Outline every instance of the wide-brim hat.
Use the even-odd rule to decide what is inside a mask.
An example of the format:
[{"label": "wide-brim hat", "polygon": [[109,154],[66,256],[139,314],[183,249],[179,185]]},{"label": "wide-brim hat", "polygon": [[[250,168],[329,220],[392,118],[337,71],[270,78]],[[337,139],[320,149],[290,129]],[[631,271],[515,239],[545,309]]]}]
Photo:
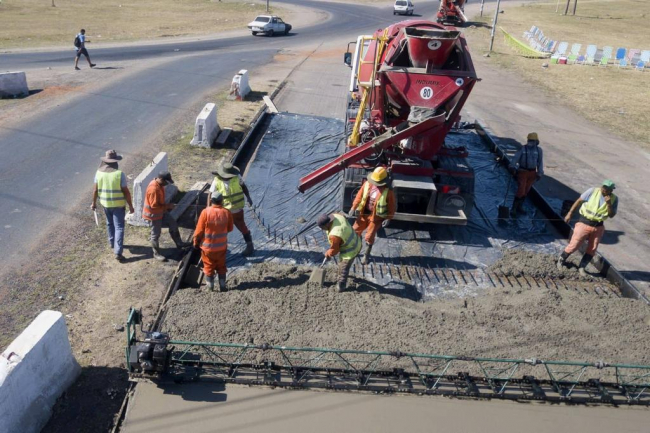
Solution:
[{"label": "wide-brim hat", "polygon": [[122,160],[122,156],[117,154],[118,153],[114,150],[108,150],[103,158],[102,156],[100,160],[106,163],[115,163],[121,160]]},{"label": "wide-brim hat", "polygon": [[216,170],[211,173],[217,175],[220,177],[225,179],[229,179],[239,175],[240,173],[240,169],[230,163],[226,162],[219,165]]}]

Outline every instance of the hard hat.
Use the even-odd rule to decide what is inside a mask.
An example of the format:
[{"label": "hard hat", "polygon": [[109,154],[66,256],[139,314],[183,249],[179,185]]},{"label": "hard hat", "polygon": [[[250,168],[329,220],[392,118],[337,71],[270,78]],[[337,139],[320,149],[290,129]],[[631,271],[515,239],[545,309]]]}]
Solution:
[{"label": "hard hat", "polygon": [[614,190],[616,187],[615,183],[611,180],[608,179],[603,181],[602,186],[603,186],[609,189]]},{"label": "hard hat", "polygon": [[529,141],[533,140],[535,141],[539,141],[538,134],[536,132],[532,132],[528,134],[527,139]]},{"label": "hard hat", "polygon": [[375,168],[373,172],[368,174],[368,181],[372,184],[376,186],[382,186],[386,185],[388,178],[388,173],[385,168],[380,166],[380,167]]}]

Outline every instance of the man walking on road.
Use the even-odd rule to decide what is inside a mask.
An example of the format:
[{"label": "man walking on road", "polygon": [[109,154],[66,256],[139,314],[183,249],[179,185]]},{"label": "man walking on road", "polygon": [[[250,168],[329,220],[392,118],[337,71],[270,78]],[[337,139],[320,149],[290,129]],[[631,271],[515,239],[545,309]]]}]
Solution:
[{"label": "man walking on road", "polygon": [[167,212],[175,207],[174,203],[165,204],[165,186],[174,183],[171,174],[165,171],[159,173],[157,177],[151,181],[147,188],[145,195],[145,201],[143,209],[143,219],[151,221],[151,232],[150,241],[153,251],[153,256],[156,260],[163,261],[167,260],[161,253],[159,247],[159,241],[163,226],[168,227],[170,235],[177,248],[181,249],[190,246],[190,244],[182,242],[180,233],[176,222],[171,215]]},{"label": "man walking on road", "polygon": [[211,196],[217,192],[221,193],[223,198],[223,207],[231,212],[235,227],[241,232],[246,243],[246,248],[241,254],[248,257],[254,253],[254,246],[250,232],[244,220],[244,196],[248,202],[249,206],[253,205],[248,189],[239,174],[241,171],[230,163],[225,162],[219,165],[216,170],[211,173],[216,176],[212,183],[208,197],[206,207],[211,205]]},{"label": "man walking on road", "polygon": [[357,211],[358,215],[352,229],[360,236],[367,230],[365,235],[366,247],[363,260],[364,265],[368,263],[369,257],[378,231],[380,227],[386,227],[394,216],[396,209],[396,202],[393,190],[387,186],[388,180],[388,175],[387,170],[383,167],[377,167],[372,173],[368,174],[367,179],[363,184],[358,192],[350,210],[348,216],[352,218]]},{"label": "man walking on road", "polygon": [[109,150],[101,160],[100,165],[95,175],[93,196],[92,200],[91,209],[96,212],[96,202],[98,197],[104,211],[106,220],[109,245],[114,252],[116,259],[121,262],[124,260],[123,254],[123,247],[125,215],[125,206],[128,204],[130,214],[134,212],[131,195],[127,185],[126,175],[118,169],[118,161],[122,159],[122,156],[117,154],[115,150]]},{"label": "man walking on road", "polygon": [[605,180],[600,188],[591,188],[584,192],[573,205],[565,217],[565,221],[569,223],[574,211],[579,207],[580,218],[576,224],[569,244],[558,258],[557,265],[558,269],[562,270],[568,257],[580,247],[583,242],[587,240],[587,247],[579,265],[579,272],[582,277],[587,275],[585,268],[594,256],[605,231],[604,221],[615,216],[618,208],[618,198],[613,192],[616,184],[610,180]]},{"label": "man walking on road", "polygon": [[81,29],[79,34],[75,37],[74,44],[76,51],[75,64],[75,70],[81,70],[78,66],[79,59],[81,55],[84,55],[86,58],[90,67],[92,68],[97,65],[92,63],[84,43],[90,43],[91,41],[86,39],[85,33],[85,29]]},{"label": "man walking on road", "polygon": [[223,292],[227,291],[226,282],[227,266],[226,268],[227,237],[229,232],[233,231],[233,218],[231,213],[227,209],[223,208],[223,196],[218,191],[211,196],[211,206],[203,210],[200,215],[194,234],[193,240],[194,248],[201,250],[201,256],[203,264],[203,268],[209,290],[214,290],[214,275],[216,270],[219,283],[219,290]]},{"label": "man walking on road", "polygon": [[353,260],[360,253],[362,241],[360,237],[351,227],[345,215],[337,213],[320,215],[317,221],[317,225],[326,232],[330,247],[325,253],[325,257],[330,258],[340,254],[340,260],[338,264],[338,274],[337,289],[340,293],[346,289],[348,276]]},{"label": "man walking on road", "polygon": [[523,212],[523,204],[533,184],[543,176],[543,152],[539,145],[538,133],[532,132],[527,135],[527,143],[518,150],[513,157],[512,162],[511,172],[517,176],[518,188],[511,209],[511,216],[516,217],[518,212]]}]

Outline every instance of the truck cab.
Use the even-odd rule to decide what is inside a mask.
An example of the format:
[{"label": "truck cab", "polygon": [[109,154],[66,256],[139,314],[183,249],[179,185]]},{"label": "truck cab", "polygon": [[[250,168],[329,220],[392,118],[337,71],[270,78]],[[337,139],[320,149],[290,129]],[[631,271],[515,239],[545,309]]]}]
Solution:
[{"label": "truck cab", "polygon": [[409,0],[396,0],[394,4],[394,15],[413,15],[414,9],[414,4]]}]

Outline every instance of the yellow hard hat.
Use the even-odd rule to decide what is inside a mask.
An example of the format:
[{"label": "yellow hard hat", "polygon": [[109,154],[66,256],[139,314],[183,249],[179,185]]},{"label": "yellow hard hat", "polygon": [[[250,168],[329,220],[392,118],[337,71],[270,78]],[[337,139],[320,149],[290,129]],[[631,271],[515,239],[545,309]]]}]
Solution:
[{"label": "yellow hard hat", "polygon": [[387,181],[388,174],[387,170],[383,167],[376,167],[372,173],[368,174],[368,181],[372,184],[378,186],[382,186],[386,185]]},{"label": "yellow hard hat", "polygon": [[528,134],[527,139],[528,140],[530,141],[531,140],[539,141],[538,134],[536,132],[532,132]]}]

